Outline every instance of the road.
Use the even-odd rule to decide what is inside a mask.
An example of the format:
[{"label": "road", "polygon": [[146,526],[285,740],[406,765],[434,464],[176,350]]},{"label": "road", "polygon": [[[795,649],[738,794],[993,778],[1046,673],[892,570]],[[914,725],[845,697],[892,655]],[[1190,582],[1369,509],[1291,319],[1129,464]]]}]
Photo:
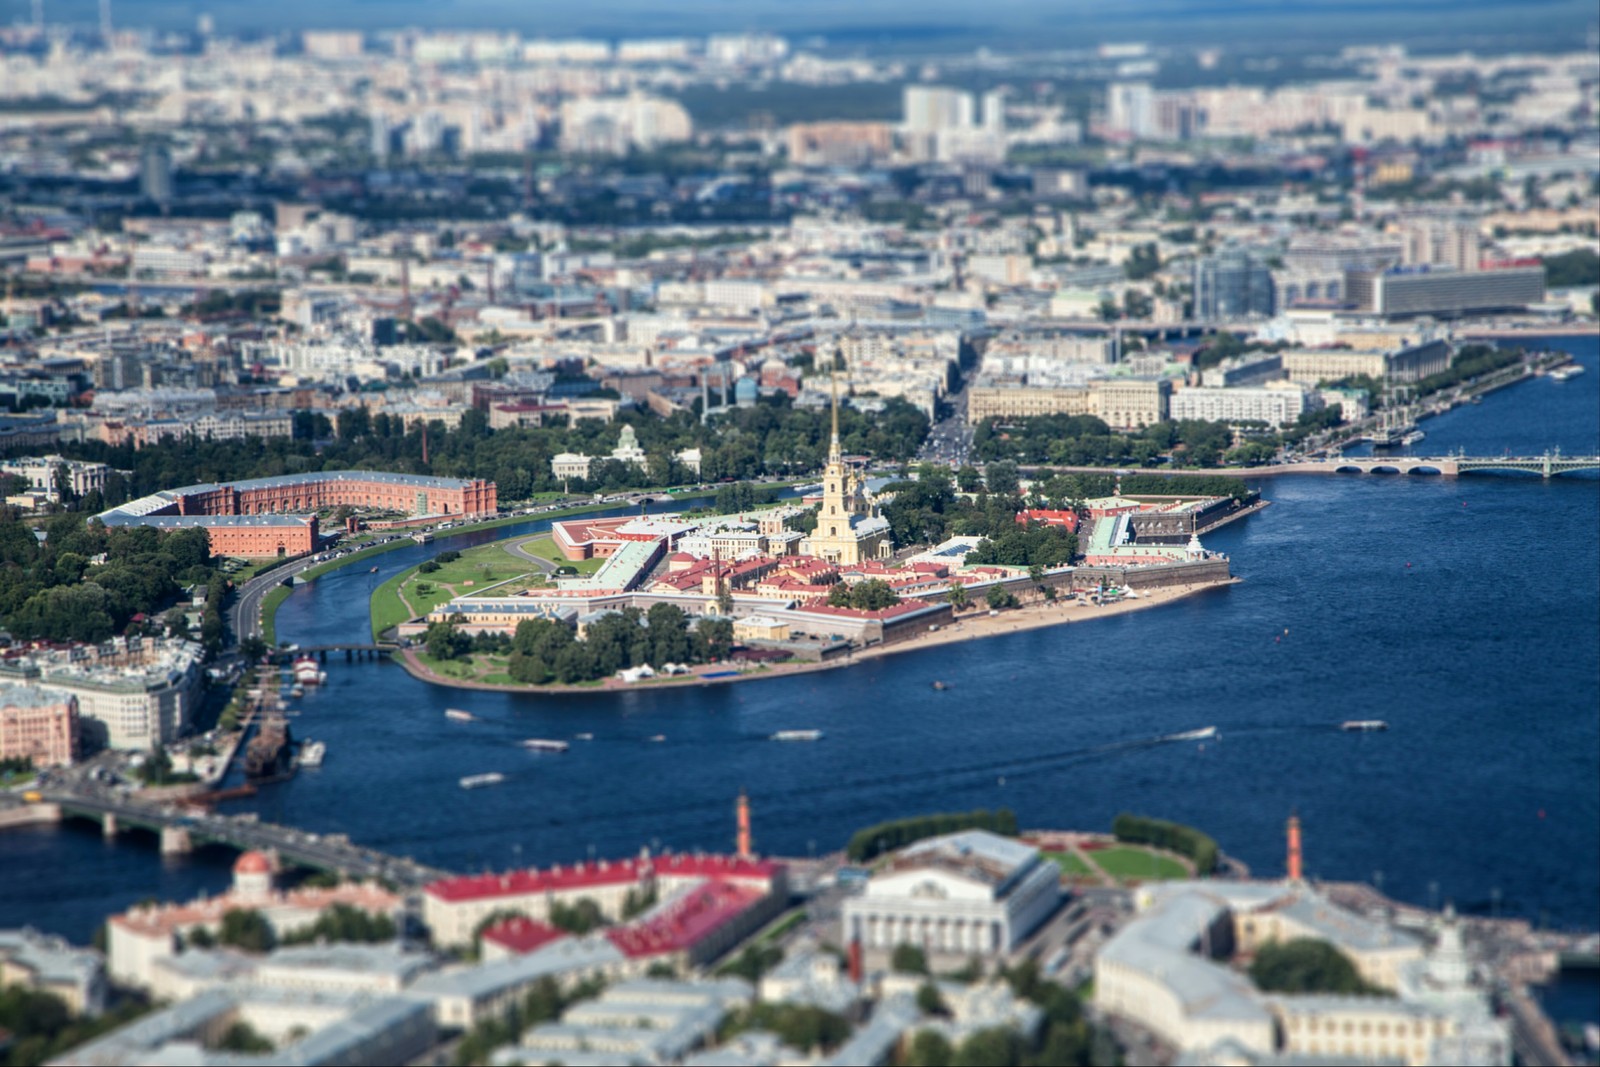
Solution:
[{"label": "road", "polygon": [[250,638],[260,638],[262,633],[261,618],[262,603],[267,593],[288,579],[317,564],[315,557],[306,557],[261,573],[250,579],[237,590],[230,621],[236,644]]},{"label": "road", "polygon": [[964,379],[959,389],[947,395],[943,401],[947,413],[932,425],[927,439],[918,451],[917,459],[922,462],[959,466],[967,464],[971,461],[972,429],[967,423],[966,381]]}]

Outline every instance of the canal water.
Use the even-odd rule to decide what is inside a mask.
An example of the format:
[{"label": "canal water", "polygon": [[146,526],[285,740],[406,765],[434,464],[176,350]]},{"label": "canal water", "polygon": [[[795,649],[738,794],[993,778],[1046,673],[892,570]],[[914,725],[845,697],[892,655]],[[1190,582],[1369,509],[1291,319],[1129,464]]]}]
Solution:
[{"label": "canal water", "polygon": [[[1310,874],[1375,881],[1397,898],[1578,928],[1600,928],[1600,584],[1596,545],[1600,483],[1592,478],[1361,476],[1264,478],[1271,508],[1208,536],[1207,546],[1230,554],[1242,583],[1145,612],[888,657],[843,670],[747,684],[613,695],[535,696],[447,689],[418,682],[393,663],[328,663],[329,686],[303,699],[294,731],[328,743],[327,763],[232,807],[461,870],[631,854],[640,848],[729,849],[736,794],[749,791],[758,849],[795,856],[839,848],[858,826],[911,813],[1008,806],[1026,826],[1105,828],[1123,810],[1199,825],[1263,876],[1282,872],[1284,820],[1299,812]],[[161,860],[149,841],[104,842],[89,828],[0,834],[0,928],[28,923],[85,941],[105,914],[145,896],[180,897],[221,888],[229,877],[225,853]],[[1565,384],[1538,378],[1426,423],[1428,451],[1600,453],[1600,361],[1594,339],[1562,339],[1589,371]],[[296,588],[277,616],[280,637],[308,645],[364,638],[370,593],[381,581],[432,553],[544,527],[534,522],[397,551]],[[565,755],[530,754],[517,741],[582,735]],[[1388,732],[1351,735],[1336,727],[1347,718],[1385,718]],[[823,729],[816,744],[772,744],[774,730]],[[499,787],[462,791],[459,778],[495,770],[508,776]],[[1222,736],[1202,744],[1161,738],[1208,725]],[[448,721],[446,707],[468,708],[481,722]]]}]

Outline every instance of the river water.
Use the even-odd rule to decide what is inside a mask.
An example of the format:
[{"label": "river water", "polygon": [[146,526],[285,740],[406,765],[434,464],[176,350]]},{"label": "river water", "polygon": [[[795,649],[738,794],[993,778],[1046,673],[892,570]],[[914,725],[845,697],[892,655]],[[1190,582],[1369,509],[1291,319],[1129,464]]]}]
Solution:
[{"label": "river water", "polygon": [[[1230,554],[1242,583],[1145,612],[888,657],[837,671],[737,685],[612,695],[532,696],[445,689],[418,682],[393,663],[328,663],[329,686],[303,699],[295,733],[328,742],[327,764],[232,807],[461,870],[628,854],[642,847],[729,849],[736,793],[749,791],[758,849],[793,856],[839,848],[858,826],[925,811],[1011,806],[1026,826],[1105,829],[1120,810],[1148,813],[1203,827],[1262,876],[1283,871],[1283,822],[1296,810],[1304,825],[1307,872],[1327,878],[1375,880],[1399,899],[1519,915],[1560,927],[1600,928],[1600,582],[1596,545],[1600,484],[1593,478],[1350,476],[1263,479],[1272,507],[1207,537],[1207,546]],[[0,928],[29,923],[85,941],[105,914],[147,895],[180,898],[225,886],[231,855],[212,850],[165,861],[141,835],[106,844],[91,827],[0,834]],[[1594,338],[1563,339],[1589,372],[1567,383],[1533,379],[1427,423],[1424,451],[1600,453],[1600,363]],[[281,639],[311,644],[365,638],[371,590],[431,553],[545,527],[532,523],[397,551],[297,588],[277,615]],[[590,732],[565,755],[534,755],[515,745],[523,737],[569,738]],[[787,727],[825,730],[818,744],[774,744],[764,739]],[[1362,735],[1338,731],[1341,719],[1386,718],[1388,732]],[[492,770],[509,776],[500,787],[462,791],[458,778]],[[1159,738],[1214,724],[1222,737],[1202,745]],[[469,708],[483,721],[464,725],[444,718],[446,707]]]}]

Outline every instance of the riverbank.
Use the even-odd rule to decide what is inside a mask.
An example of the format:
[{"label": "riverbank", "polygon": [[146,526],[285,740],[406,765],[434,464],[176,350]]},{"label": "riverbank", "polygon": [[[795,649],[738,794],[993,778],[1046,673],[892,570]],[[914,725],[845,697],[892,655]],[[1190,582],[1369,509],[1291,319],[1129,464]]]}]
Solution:
[{"label": "riverbank", "polygon": [[[455,526],[441,535],[435,534],[436,539],[445,539],[497,527],[564,518],[614,509],[619,505],[613,502],[573,506],[529,514],[511,515],[475,523]],[[292,567],[305,564],[305,558],[284,566],[284,572],[278,579],[298,577],[306,581],[311,581],[337,570],[394,550],[411,547],[417,544],[413,535],[407,534],[391,542],[361,550],[345,557],[316,564],[297,571]],[[275,644],[275,612],[289,594],[286,588],[281,595],[267,593],[261,606],[260,623],[263,635],[269,635],[268,644]],[[678,499],[693,499],[713,494],[714,490],[682,495]],[[272,572],[263,572],[251,578],[254,580]]]},{"label": "riverbank", "polygon": [[402,649],[394,658],[416,679],[445,687],[535,695],[615,694],[621,692],[758,681],[843,668],[856,663],[961,642],[1111,617],[1164,605],[1207,590],[1239,583],[1237,576],[1228,580],[1152,591],[1098,606],[1082,601],[1059,601],[1031,604],[992,615],[984,608],[957,615],[955,621],[939,630],[889,644],[875,645],[827,662],[766,664],[747,670],[733,670],[725,663],[701,665],[690,674],[627,684],[614,677],[586,684],[533,686],[458,679],[439,674],[422,661],[415,649]]}]

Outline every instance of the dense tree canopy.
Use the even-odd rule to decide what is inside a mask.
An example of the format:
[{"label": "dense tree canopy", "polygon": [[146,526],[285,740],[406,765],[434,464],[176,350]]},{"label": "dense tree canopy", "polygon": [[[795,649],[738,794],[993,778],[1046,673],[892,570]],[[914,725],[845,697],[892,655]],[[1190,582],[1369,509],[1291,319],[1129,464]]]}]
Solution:
[{"label": "dense tree canopy", "polygon": [[46,519],[42,544],[14,513],[0,519],[0,622],[16,637],[96,642],[125,631],[135,615],[157,616],[190,584],[205,584],[219,609],[213,612],[208,601],[207,625],[202,634],[209,644],[220,645],[222,580],[209,563],[209,540],[204,530],[192,529],[164,532],[146,527],[108,528],[79,514],[63,513]]},{"label": "dense tree canopy", "polygon": [[1281,943],[1270,941],[1260,946],[1250,967],[1250,974],[1257,987],[1266,992],[1295,993],[1370,994],[1380,992],[1362,979],[1351,960],[1332,944],[1318,939],[1300,938]]},{"label": "dense tree canopy", "polygon": [[[105,462],[132,475],[112,474],[103,494],[86,496],[84,510],[97,511],[155,491],[189,484],[337,469],[366,469],[454,477],[482,477],[496,481],[499,499],[510,501],[564,488],[549,468],[552,457],[566,451],[604,458],[616,447],[623,424],[630,425],[650,461],[643,467],[608,460],[594,464],[588,481],[574,480],[566,488],[590,491],[664,487],[696,480],[670,457],[677,452],[696,447],[702,452],[700,481],[798,475],[819,468],[826,461],[830,421],[827,411],[793,408],[785,395],[747,407],[721,410],[704,426],[693,413],[681,412],[665,419],[641,412],[623,412],[614,423],[583,419],[574,424],[491,430],[481,412],[467,411],[455,430],[436,422],[428,428],[428,462],[423,461],[423,431],[385,413],[350,407],[338,414],[335,439],[322,440],[328,430],[310,413],[297,414],[295,439],[168,441],[137,449],[90,442],[60,446],[68,457]],[[867,415],[846,406],[840,413],[841,444],[845,450],[889,461],[910,460],[928,433],[928,418],[906,402],[892,398],[881,413]]]},{"label": "dense tree canopy", "polygon": [[623,669],[647,664],[658,669],[668,663],[697,664],[724,658],[732,648],[732,624],[726,619],[702,618],[692,624],[688,615],[672,604],[653,605],[648,616],[632,607],[589,624],[584,641],[579,641],[571,626],[550,620],[528,620],[519,624],[512,639],[508,673],[517,681],[533,684],[561,683],[568,684],[607,677]]}]

